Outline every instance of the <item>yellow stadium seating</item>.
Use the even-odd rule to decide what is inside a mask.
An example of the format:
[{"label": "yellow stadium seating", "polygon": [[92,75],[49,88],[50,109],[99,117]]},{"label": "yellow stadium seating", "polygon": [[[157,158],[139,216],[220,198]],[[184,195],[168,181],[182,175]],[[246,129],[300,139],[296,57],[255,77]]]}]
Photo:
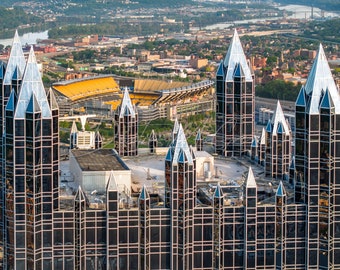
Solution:
[{"label": "yellow stadium seating", "polygon": [[72,101],[76,101],[82,99],[94,96],[106,94],[111,93],[119,93],[119,87],[115,80],[111,77],[102,77],[98,78],[94,77],[86,80],[71,82],[68,84],[56,84],[52,87],[62,94],[67,97]]},{"label": "yellow stadium seating", "polygon": [[[113,77],[108,76],[106,77],[95,77],[83,79],[77,81],[73,81],[53,84],[53,88],[63,95],[70,99],[70,101],[74,102],[93,97],[106,95],[108,100],[112,93],[114,96],[114,100],[107,101],[106,104],[111,104],[113,111],[120,105],[123,95],[117,83]],[[179,88],[184,88],[190,84],[185,82],[143,79],[134,79],[134,91],[130,95],[132,103],[139,106],[149,106],[155,103],[159,99],[161,95],[158,91]]]},{"label": "yellow stadium seating", "polygon": [[136,79],[138,80],[135,80],[134,89],[134,91],[138,92],[139,91],[156,91],[175,88],[186,86],[190,84],[185,82],[170,81],[172,82],[160,80]]}]

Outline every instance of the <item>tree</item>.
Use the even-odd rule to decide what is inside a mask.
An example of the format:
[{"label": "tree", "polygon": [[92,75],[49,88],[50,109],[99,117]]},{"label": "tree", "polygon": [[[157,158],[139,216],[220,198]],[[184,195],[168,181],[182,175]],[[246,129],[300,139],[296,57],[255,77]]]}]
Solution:
[{"label": "tree", "polygon": [[269,66],[273,67],[276,66],[277,62],[277,57],[275,56],[268,56],[267,61],[266,59],[266,64]]},{"label": "tree", "polygon": [[291,82],[286,82],[282,80],[274,80],[269,82],[264,85],[260,85],[256,86],[256,95],[260,97],[276,99],[284,100],[295,101],[299,92],[301,88],[301,82],[296,85],[295,85]]}]

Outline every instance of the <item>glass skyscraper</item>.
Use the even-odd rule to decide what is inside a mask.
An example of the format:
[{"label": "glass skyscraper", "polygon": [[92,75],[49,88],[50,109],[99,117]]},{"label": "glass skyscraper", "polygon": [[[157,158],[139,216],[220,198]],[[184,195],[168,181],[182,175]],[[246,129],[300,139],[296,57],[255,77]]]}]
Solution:
[{"label": "glass skyscraper", "polygon": [[[19,88],[12,87],[4,111],[4,127],[2,144],[3,160],[2,190],[3,230],[2,244],[4,252],[3,269],[80,269],[175,269],[340,269],[340,233],[339,202],[339,161],[340,99],[321,45],[306,84],[301,90],[296,102],[296,144],[295,167],[295,194],[289,194],[286,181],[279,183],[273,196],[264,200],[259,194],[259,188],[251,167],[245,177],[243,185],[222,186],[216,181],[209,186],[198,184],[196,177],[196,161],[199,157],[188,144],[182,126],[176,121],[172,136],[173,140],[165,157],[165,186],[164,195],[150,193],[145,186],[137,196],[132,196],[130,192],[120,189],[114,170],[110,174],[99,203],[92,204],[90,192],[79,185],[69,197],[60,197],[58,134],[58,109],[53,92],[44,90],[33,49],[28,56]],[[240,74],[240,65],[235,65],[235,75]],[[6,73],[6,65],[1,65]],[[14,60],[9,60],[7,66]]]},{"label": "glass skyscraper", "polygon": [[2,182],[3,186],[4,231],[4,263],[8,269],[38,269],[52,265],[53,255],[53,211],[59,208],[59,147],[58,108],[52,91],[47,94],[43,86],[33,50],[31,49],[22,78],[21,86],[17,89],[12,88],[8,101],[5,107],[5,120],[2,149],[4,154]]},{"label": "glass skyscraper", "polygon": [[295,198],[297,202],[306,203],[306,268],[311,269],[340,269],[340,188],[339,184],[340,178],[340,99],[338,90],[333,78],[322,45],[319,50],[306,83],[302,88],[296,101],[296,138],[295,142],[296,152],[295,156],[296,184]]},{"label": "glass skyscraper", "polygon": [[[3,61],[0,65],[0,80],[1,84],[0,103],[1,108],[0,111],[0,134],[2,139],[5,127],[5,110],[10,94],[13,88],[17,93],[20,87],[26,63],[18,33],[16,30],[12,45],[9,59],[6,65]],[[5,173],[3,170],[4,166],[3,151],[0,151],[0,172],[2,177]],[[3,199],[4,189],[3,183],[1,180],[0,187],[1,191],[0,196],[0,201],[3,202],[4,198]],[[0,236],[3,232],[3,212],[0,217]],[[4,211],[3,207],[0,211]]]},{"label": "glass skyscraper", "polygon": [[220,64],[216,76],[216,96],[217,100],[216,107],[216,153],[225,156],[241,156],[246,154],[250,154],[252,141],[254,133],[255,101],[255,79],[254,74],[249,64],[246,59],[237,31],[235,30],[232,40],[224,60]]},{"label": "glass skyscraper", "polygon": [[127,88],[125,88],[122,101],[120,105],[116,110],[114,118],[115,134],[114,140],[115,144],[115,148],[120,156],[136,156],[138,153],[138,115],[137,111],[135,107],[132,103],[130,98],[129,93]]},{"label": "glass skyscraper", "polygon": [[265,174],[275,179],[288,180],[289,178],[289,170],[291,162],[292,148],[292,137],[290,127],[288,121],[286,120],[282,110],[280,102],[278,100],[276,110],[271,120],[269,120],[266,127],[265,166]]}]

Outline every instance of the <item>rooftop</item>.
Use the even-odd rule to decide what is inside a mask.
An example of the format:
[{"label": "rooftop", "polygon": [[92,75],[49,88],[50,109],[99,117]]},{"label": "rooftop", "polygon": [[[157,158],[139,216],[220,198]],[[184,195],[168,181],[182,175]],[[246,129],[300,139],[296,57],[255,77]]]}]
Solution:
[{"label": "rooftop", "polygon": [[[166,150],[163,154],[155,155],[141,155],[134,157],[125,157],[123,161],[115,154],[114,150],[108,149],[103,149],[99,150],[72,150],[72,154],[76,157],[83,170],[88,171],[88,164],[91,170],[101,171],[103,166],[108,170],[131,169],[132,185],[137,193],[134,194],[128,199],[126,194],[120,193],[120,208],[130,207],[137,207],[137,200],[143,187],[146,189],[153,201],[155,207],[162,207],[164,198],[165,166],[165,158]],[[249,171],[249,166],[252,166],[252,175],[255,179],[259,198],[259,204],[273,205],[275,202],[275,194],[279,185],[279,181],[264,177],[263,171],[263,167],[257,165],[249,162],[248,158],[231,158],[215,157],[215,174],[209,179],[197,179],[198,204],[204,207],[212,204],[212,200],[217,186],[220,185],[223,195],[225,205],[242,205],[242,195],[243,185]],[[78,188],[72,178],[69,166],[69,160],[61,162],[61,193],[63,209],[73,209],[73,200]],[[94,192],[91,190],[83,190],[90,203],[89,208],[100,209],[104,209],[106,197],[105,193]],[[291,185],[285,181],[283,184],[288,196],[291,197],[295,194]],[[201,155],[201,156],[208,155],[201,151],[196,151],[194,156]]]},{"label": "rooftop", "polygon": [[86,150],[72,149],[72,154],[75,158],[83,171],[100,171],[123,170],[129,170],[129,169],[120,158],[113,149],[108,149]]},{"label": "rooftop", "polygon": [[[164,193],[165,172],[164,174],[165,166],[165,153],[162,155],[150,155],[124,158],[124,161],[131,170],[132,174],[132,182],[139,185],[141,187],[145,185],[148,191],[152,193]],[[198,179],[198,181],[202,181],[206,184],[220,182],[222,186],[229,185],[231,182],[241,184],[243,183],[242,175],[248,171],[248,167],[234,159],[215,158],[214,167],[215,165],[215,175],[213,175],[211,181],[203,181],[202,179]],[[203,157],[210,155],[206,152],[202,151],[195,151],[195,156]],[[261,170],[255,168],[254,174],[257,176]]]}]

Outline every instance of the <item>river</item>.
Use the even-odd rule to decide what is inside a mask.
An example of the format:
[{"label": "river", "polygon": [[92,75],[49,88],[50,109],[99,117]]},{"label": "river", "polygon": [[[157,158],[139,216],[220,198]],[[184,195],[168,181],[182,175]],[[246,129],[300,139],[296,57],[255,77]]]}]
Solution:
[{"label": "river", "polygon": [[286,5],[288,6],[283,6],[277,7],[281,10],[285,10],[294,13],[288,18],[303,19],[310,19],[312,16],[312,9],[313,11],[313,18],[323,18],[321,17],[327,18],[340,17],[340,14],[332,12],[324,11],[318,8],[309,6],[297,5]]},{"label": "river", "polygon": [[[29,44],[29,45],[38,43],[37,42],[37,39],[48,39],[48,30],[41,32],[36,32],[32,33],[32,32],[24,34],[23,36],[20,36],[21,43],[24,45],[25,44]],[[12,45],[13,39],[14,38],[9,38],[11,39],[0,39],[0,44],[4,45],[5,46]],[[14,36],[14,33],[13,34]]]},{"label": "river", "polygon": [[[300,19],[309,19],[312,17],[311,12],[312,14],[312,9],[310,6],[296,5],[287,5],[277,7],[281,10],[285,10],[289,12],[293,12],[293,14],[289,16],[287,17],[289,18]],[[267,21],[272,20],[276,20],[281,17],[276,17],[272,18],[262,18],[247,20],[242,20],[225,23],[221,23],[210,25],[205,27],[206,30],[225,29],[235,25],[246,24]],[[313,18],[323,18],[321,17],[327,18],[340,17],[340,14],[338,13],[323,11],[321,9],[314,7],[313,9]]]}]

